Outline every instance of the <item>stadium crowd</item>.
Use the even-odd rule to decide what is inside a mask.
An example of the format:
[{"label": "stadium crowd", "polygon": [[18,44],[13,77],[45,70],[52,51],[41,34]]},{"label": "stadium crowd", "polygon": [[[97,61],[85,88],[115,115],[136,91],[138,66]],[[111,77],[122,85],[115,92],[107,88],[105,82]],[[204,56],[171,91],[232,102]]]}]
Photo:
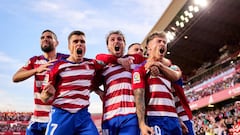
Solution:
[{"label": "stadium crowd", "polygon": [[236,83],[240,83],[240,79],[239,81],[240,75],[240,71],[239,73],[240,65],[240,61],[236,61],[236,63],[228,67],[217,71],[212,74],[212,76],[208,76],[208,78],[205,78],[190,85],[185,85],[185,92],[187,97],[190,103],[191,102],[196,101],[204,97],[208,96],[225,89],[233,87]]},{"label": "stadium crowd", "polygon": [[7,135],[18,134],[22,135],[25,134],[25,131],[28,125],[28,123],[32,115],[32,113],[30,112],[0,112],[0,134]]},{"label": "stadium crowd", "polygon": [[238,132],[239,134],[240,122],[240,103],[238,100],[237,102],[228,104],[220,108],[210,110],[201,112],[200,111],[194,114],[193,118],[195,126],[195,130],[197,135],[233,135],[234,130],[237,130],[234,128],[238,127]]},{"label": "stadium crowd", "polygon": [[[238,98],[237,101],[230,103],[220,107],[221,108],[204,109],[193,111],[193,115],[194,127],[197,135],[240,135],[240,102]],[[208,72],[201,76],[203,77],[194,83],[185,85],[185,91],[190,103],[198,100],[202,98],[232,87],[238,83],[240,83],[240,64],[239,60],[234,62],[223,68],[218,68],[213,72]]]}]

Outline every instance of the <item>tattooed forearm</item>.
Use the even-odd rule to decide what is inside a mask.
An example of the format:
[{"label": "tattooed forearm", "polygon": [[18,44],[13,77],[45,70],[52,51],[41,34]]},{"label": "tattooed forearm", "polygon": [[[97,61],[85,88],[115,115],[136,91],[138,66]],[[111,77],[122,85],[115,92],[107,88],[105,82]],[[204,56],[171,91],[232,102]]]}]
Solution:
[{"label": "tattooed forearm", "polygon": [[144,89],[139,89],[141,88],[134,90],[134,94],[136,106],[136,108],[139,124],[146,122],[145,121],[145,96],[144,96],[145,94]]}]

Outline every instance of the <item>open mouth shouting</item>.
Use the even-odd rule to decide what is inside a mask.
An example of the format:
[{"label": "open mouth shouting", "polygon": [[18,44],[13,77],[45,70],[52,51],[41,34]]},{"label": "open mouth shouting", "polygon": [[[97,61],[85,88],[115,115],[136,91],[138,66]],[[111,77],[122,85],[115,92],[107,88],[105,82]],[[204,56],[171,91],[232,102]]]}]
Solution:
[{"label": "open mouth shouting", "polygon": [[160,54],[162,54],[166,51],[164,50],[166,49],[162,48],[159,50]]},{"label": "open mouth shouting", "polygon": [[115,52],[116,50],[117,52],[121,49],[120,48],[119,46],[115,46],[114,50],[115,48]]},{"label": "open mouth shouting", "polygon": [[76,52],[78,55],[82,55],[83,51],[81,48],[78,48],[76,51]]}]

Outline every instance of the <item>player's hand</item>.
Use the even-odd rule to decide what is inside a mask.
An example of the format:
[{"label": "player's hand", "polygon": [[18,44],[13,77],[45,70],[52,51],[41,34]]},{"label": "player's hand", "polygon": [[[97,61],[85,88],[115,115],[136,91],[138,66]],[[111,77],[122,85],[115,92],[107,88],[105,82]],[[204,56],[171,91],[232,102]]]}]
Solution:
[{"label": "player's hand", "polygon": [[57,59],[53,59],[55,60],[51,60],[49,61],[45,64],[39,66],[36,70],[37,73],[41,73],[45,71],[49,71],[51,69],[48,67],[53,65],[56,60],[57,62]]},{"label": "player's hand", "polygon": [[150,127],[145,124],[142,124],[140,125],[141,135],[154,135],[154,131],[153,128]]},{"label": "player's hand", "polygon": [[187,134],[189,132],[187,126],[181,121],[180,120],[181,129],[182,127],[182,132],[183,134]]},{"label": "player's hand", "polygon": [[47,85],[43,86],[43,88],[40,96],[42,101],[45,103],[47,103],[52,97],[53,99],[53,95],[54,96],[56,91],[54,87],[52,87],[54,86],[50,84],[50,81]]},{"label": "player's hand", "polygon": [[150,74],[153,76],[158,76],[160,73],[160,71],[158,67],[154,65],[150,67]]},{"label": "player's hand", "polygon": [[118,58],[117,62],[120,64],[128,71],[131,69],[131,64],[133,64],[133,62],[134,58],[130,56],[129,57],[123,58]]},{"label": "player's hand", "polygon": [[163,65],[161,62],[157,61],[147,60],[147,62],[144,66],[146,70],[150,70],[150,67],[155,66],[156,66],[160,69]]}]

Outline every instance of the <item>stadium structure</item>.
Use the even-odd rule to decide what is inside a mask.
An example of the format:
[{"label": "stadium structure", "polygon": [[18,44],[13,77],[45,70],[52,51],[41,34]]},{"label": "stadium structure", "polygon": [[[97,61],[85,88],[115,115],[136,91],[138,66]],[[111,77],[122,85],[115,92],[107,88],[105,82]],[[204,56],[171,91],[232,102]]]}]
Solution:
[{"label": "stadium structure", "polygon": [[[169,40],[168,47],[168,51],[166,57],[170,59],[175,64],[179,66],[183,72],[183,75],[185,87],[185,94],[188,95],[199,93],[204,89],[209,88],[213,85],[228,79],[239,73],[240,42],[240,19],[238,19],[240,14],[239,10],[240,6],[240,1],[236,0],[173,0],[171,4],[153,27],[149,34],[155,31],[166,31]],[[205,97],[190,103],[191,110],[197,110],[212,105],[220,106],[229,102],[239,100],[240,90],[239,84],[235,86],[215,92],[209,92],[208,96]],[[145,40],[141,43],[145,46],[146,42]],[[232,83],[237,84],[236,78]]]}]

